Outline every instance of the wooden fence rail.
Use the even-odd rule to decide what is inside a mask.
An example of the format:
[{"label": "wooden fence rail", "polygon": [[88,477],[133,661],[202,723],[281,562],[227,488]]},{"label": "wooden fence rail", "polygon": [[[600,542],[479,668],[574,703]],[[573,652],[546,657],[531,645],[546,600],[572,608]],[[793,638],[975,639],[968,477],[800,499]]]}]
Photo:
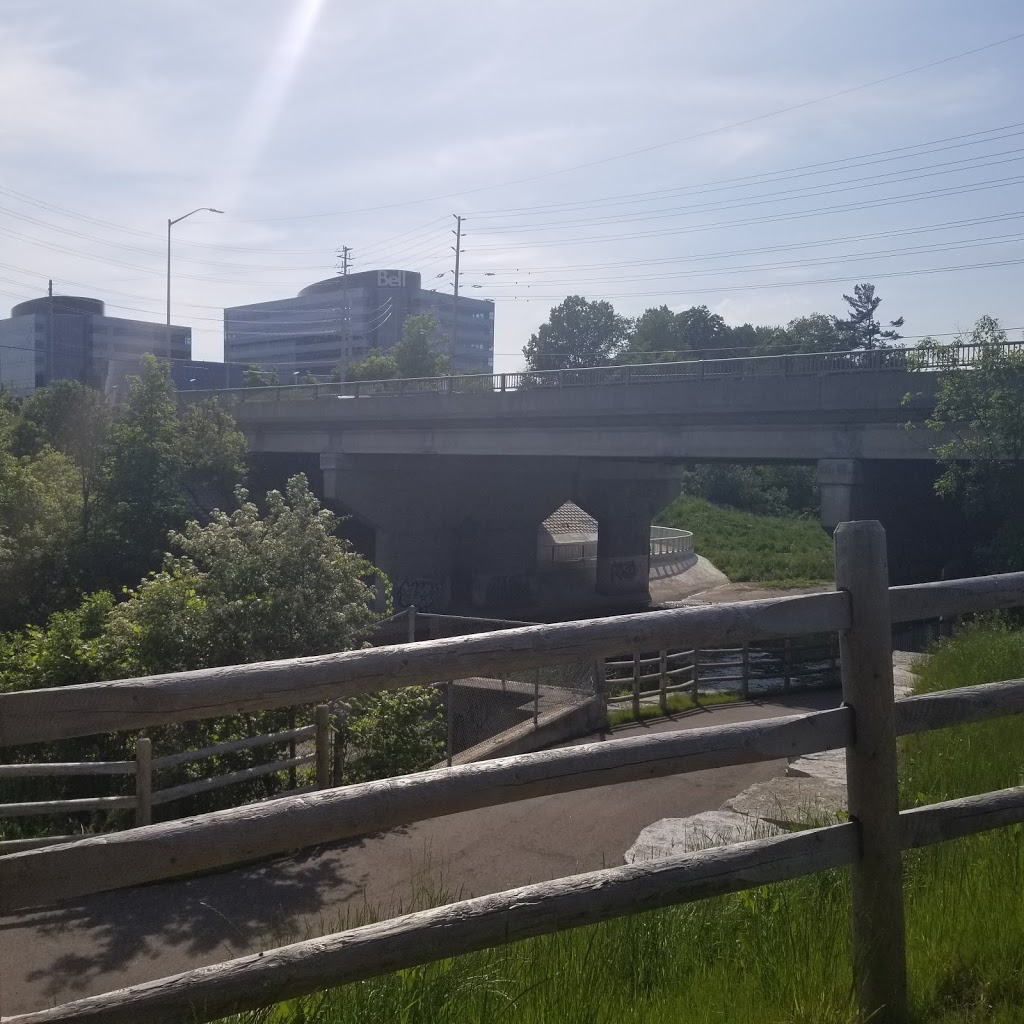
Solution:
[{"label": "wooden fence rail", "polygon": [[1024,820],[1024,787],[898,812],[896,736],[1024,711],[1024,680],[893,701],[891,624],[1024,604],[1024,573],[888,589],[883,534],[878,523],[845,524],[836,531],[838,592],[546,626],[346,654],[0,696],[0,743],[24,743],[330,699],[424,682],[602,659],[617,652],[743,645],[767,639],[840,631],[844,707],[814,714],[541,752],[278,800],[2,857],[0,913],[229,864],[444,814],[558,792],[846,746],[851,821],[825,828],[573,877],[470,900],[18,1017],[11,1024],[63,1021],[205,1021],[325,987],[511,941],[850,864],[852,870],[853,977],[861,1015],[877,1024],[901,1024],[906,1016],[900,851]]},{"label": "wooden fence rail", "polygon": [[[137,779],[135,796],[124,795],[40,801],[24,801],[0,804],[0,819],[134,808],[136,826],[151,825],[152,807],[223,788],[244,781],[313,763],[317,764],[317,788],[325,788],[331,782],[323,766],[330,763],[331,734],[328,707],[317,707],[315,724],[264,735],[259,735],[153,758],[151,738],[140,736],[136,742],[136,760],[112,762],[36,763],[0,765],[0,780],[21,778],[132,775]],[[199,761],[222,754],[311,738],[316,740],[315,753],[291,757],[162,789],[153,790],[153,772]],[[62,840],[73,842],[84,841],[84,836],[0,841],[0,855],[37,846],[56,844]]]}]

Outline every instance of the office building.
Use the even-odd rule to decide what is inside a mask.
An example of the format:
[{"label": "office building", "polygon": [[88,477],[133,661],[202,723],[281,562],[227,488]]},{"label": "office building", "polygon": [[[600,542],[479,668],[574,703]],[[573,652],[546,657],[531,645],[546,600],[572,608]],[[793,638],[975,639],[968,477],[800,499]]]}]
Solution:
[{"label": "office building", "polygon": [[364,357],[371,349],[388,350],[401,338],[406,317],[433,310],[440,321],[440,348],[451,353],[456,373],[489,373],[493,371],[494,305],[492,301],[459,296],[457,312],[453,295],[422,289],[420,273],[398,270],[374,270],[329,278],[304,287],[296,297],[225,309],[225,360],[275,369],[282,378],[298,370],[323,377]]},{"label": "office building", "polygon": [[22,397],[56,380],[77,380],[109,395],[123,387],[126,376],[138,373],[143,355],[149,353],[176,363],[189,360],[191,356],[191,328],[106,316],[102,300],[86,297],[57,295],[25,301],[13,307],[10,318],[0,321],[0,384],[11,393]]}]

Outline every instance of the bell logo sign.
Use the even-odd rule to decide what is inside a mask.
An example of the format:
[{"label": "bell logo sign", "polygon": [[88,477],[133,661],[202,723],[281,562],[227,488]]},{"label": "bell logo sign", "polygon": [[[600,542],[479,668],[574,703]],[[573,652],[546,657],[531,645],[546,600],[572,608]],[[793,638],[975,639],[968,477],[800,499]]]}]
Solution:
[{"label": "bell logo sign", "polygon": [[400,271],[378,270],[378,287],[405,287],[405,271]]}]

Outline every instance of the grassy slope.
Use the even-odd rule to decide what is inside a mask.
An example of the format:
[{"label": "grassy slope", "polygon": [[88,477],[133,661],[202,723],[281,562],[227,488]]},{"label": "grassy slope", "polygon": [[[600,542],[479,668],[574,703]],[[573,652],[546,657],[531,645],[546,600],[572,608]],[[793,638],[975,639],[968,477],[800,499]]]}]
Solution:
[{"label": "grassy slope", "polygon": [[702,499],[682,496],[662,512],[657,521],[661,525],[693,531],[695,551],[707,558],[734,582],[754,581],[770,584],[795,584],[834,579],[832,547],[830,539],[817,522],[803,519],[765,517],[714,505]]},{"label": "grassy slope", "polygon": [[[305,1002],[285,1004],[265,1015],[243,1018],[287,1024],[488,1024],[513,1021],[528,1024],[667,1024],[678,1020],[711,1024],[847,1024],[853,1020],[850,1002],[849,907],[846,872],[834,872],[522,943],[353,985]],[[1015,826],[907,855],[905,880],[909,963],[915,1022],[934,1024],[1018,1024],[1024,1020],[1024,828]],[[1024,772],[1024,719],[1010,719],[908,738],[902,751],[904,802],[909,805],[1021,783]],[[989,628],[968,631],[941,649],[926,670],[922,689],[933,689],[1024,676],[1024,634]]]},{"label": "grassy slope", "polygon": [[[669,693],[666,700],[668,714],[672,715],[685,713],[698,707],[735,702],[739,700],[739,694],[723,693],[701,694],[696,703],[690,695],[677,693]],[[658,703],[641,703],[639,717],[634,716],[631,705],[624,705],[615,710],[610,710],[608,714],[608,722],[610,729],[630,724],[636,721],[643,721],[664,717]]]}]

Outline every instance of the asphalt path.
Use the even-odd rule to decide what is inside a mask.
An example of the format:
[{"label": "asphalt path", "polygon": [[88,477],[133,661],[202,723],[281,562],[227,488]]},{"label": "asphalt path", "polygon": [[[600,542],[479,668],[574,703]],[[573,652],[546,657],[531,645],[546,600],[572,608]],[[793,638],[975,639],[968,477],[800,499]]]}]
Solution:
[{"label": "asphalt path", "polygon": [[[197,967],[421,907],[623,863],[623,855],[644,827],[664,817],[678,817],[713,809],[752,784],[782,774],[786,762],[772,761],[545,797],[441,817],[356,840],[327,845],[249,867],[191,880],[102,894],[12,918],[0,918],[0,1014],[21,1013]],[[838,690],[726,706],[616,731],[616,737],[754,720],[835,706],[840,700]]]}]

